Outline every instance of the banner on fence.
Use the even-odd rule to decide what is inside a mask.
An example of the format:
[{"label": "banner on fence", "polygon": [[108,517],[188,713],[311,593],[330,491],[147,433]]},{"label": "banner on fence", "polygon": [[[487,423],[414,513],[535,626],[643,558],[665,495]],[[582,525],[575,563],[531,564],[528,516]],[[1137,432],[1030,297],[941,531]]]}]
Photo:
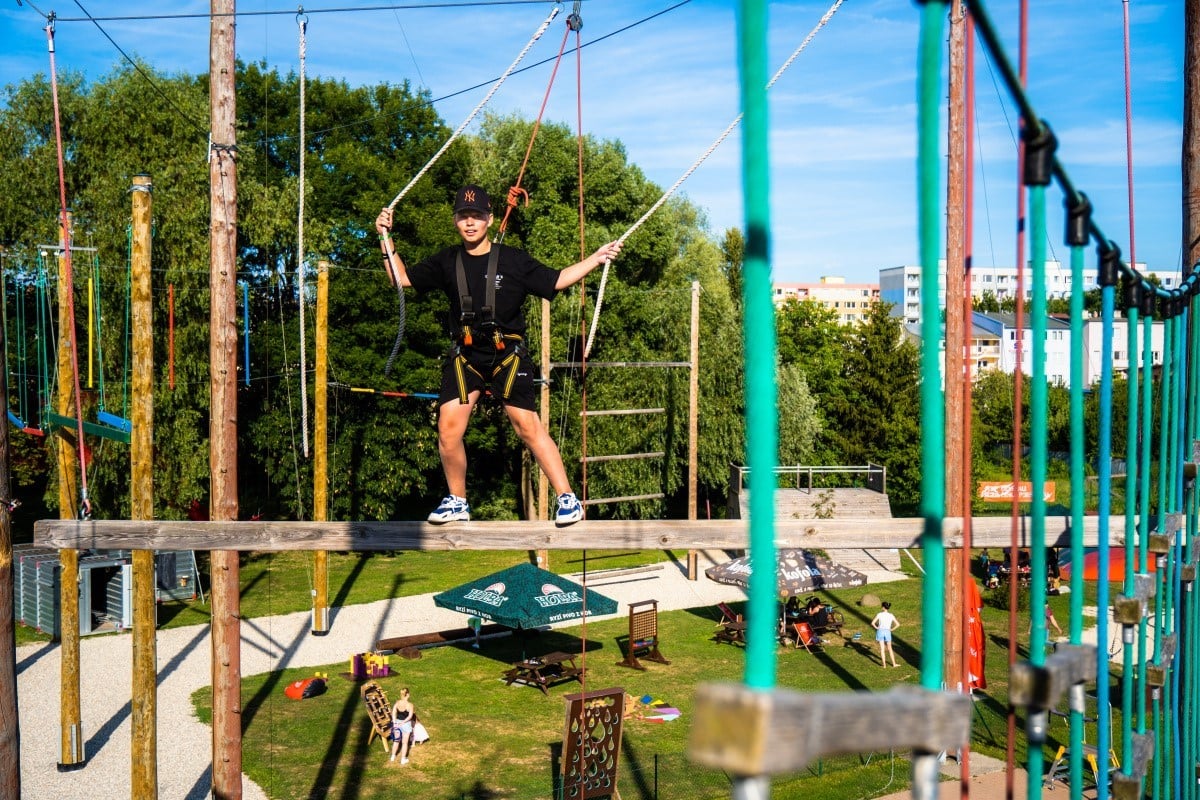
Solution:
[{"label": "banner on fence", "polygon": [[[1013,482],[996,482],[984,481],[979,484],[978,497],[986,502],[1013,502]],[[1016,483],[1019,502],[1032,502],[1033,492],[1032,482],[1023,481]],[[1054,502],[1056,497],[1056,484],[1050,480],[1043,484],[1043,497],[1046,502]]]}]

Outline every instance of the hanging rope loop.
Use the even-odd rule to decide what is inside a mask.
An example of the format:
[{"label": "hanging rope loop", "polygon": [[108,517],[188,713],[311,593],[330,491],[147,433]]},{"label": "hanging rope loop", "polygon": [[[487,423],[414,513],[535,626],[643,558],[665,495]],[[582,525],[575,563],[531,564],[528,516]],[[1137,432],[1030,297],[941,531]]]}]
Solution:
[{"label": "hanging rope loop", "polygon": [[534,44],[538,41],[561,10],[561,4],[556,3],[550,14],[539,27],[526,45],[486,95],[429,161],[391,201],[387,208],[394,209],[399,202],[425,173],[431,168],[458,138],[478,113],[482,110],[527,54]]},{"label": "hanging rope loop", "polygon": [[[684,173],[617,241],[622,244],[656,212],[726,139],[740,123],[743,115],[739,114],[707,149]],[[765,87],[770,90],[783,74],[807,47],[817,34],[832,18],[845,0],[834,0],[823,16],[779,69],[775,73]],[[603,302],[610,261],[606,261],[603,267],[592,320],[584,350],[584,360],[590,354]]]}]

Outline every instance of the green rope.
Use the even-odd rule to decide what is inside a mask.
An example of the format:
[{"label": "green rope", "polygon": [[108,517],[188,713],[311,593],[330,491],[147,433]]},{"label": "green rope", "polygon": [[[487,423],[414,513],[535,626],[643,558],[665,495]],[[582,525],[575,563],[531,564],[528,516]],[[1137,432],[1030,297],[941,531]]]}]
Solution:
[{"label": "green rope", "polygon": [[923,5],[919,45],[918,106],[918,186],[919,246],[922,271],[921,299],[922,315],[922,372],[921,405],[922,490],[921,511],[924,522],[921,540],[925,571],[922,596],[923,642],[921,664],[921,685],[928,690],[940,690],[942,686],[942,654],[944,646],[943,614],[945,573],[942,528],[945,512],[944,409],[940,370],[941,316],[939,298],[939,264],[942,211],[939,198],[941,161],[939,128],[941,92],[941,55],[944,42],[945,4],[930,2]]},{"label": "green rope", "polygon": [[103,310],[100,273],[98,253],[93,253],[91,300],[94,310],[94,333],[96,344],[96,355],[98,367],[98,378],[97,382],[98,394],[98,409],[106,412],[105,399],[104,365],[103,334]]},{"label": "green rope", "polygon": [[[1071,479],[1070,497],[1071,517],[1071,565],[1082,565],[1084,561],[1082,532],[1084,520],[1085,487],[1084,372],[1084,247],[1072,245],[1070,253],[1071,273],[1070,322],[1071,328],[1070,375]],[[1082,757],[1084,738],[1084,724],[1082,710],[1071,708],[1069,719],[1069,735],[1070,749],[1069,778],[1072,800],[1080,800],[1082,793]],[[1083,568],[1072,568],[1070,580],[1069,640],[1074,645],[1082,644]]]},{"label": "green rope", "polygon": [[[1139,477],[1137,444],[1138,418],[1138,308],[1132,304],[1126,310],[1127,346],[1128,360],[1127,385],[1125,515],[1125,566],[1123,588],[1126,598],[1135,597],[1135,579],[1136,497]],[[1134,699],[1134,666],[1131,630],[1123,630],[1122,699],[1122,773],[1132,775]]]},{"label": "green rope", "polygon": [[[1030,185],[1029,190],[1029,205],[1032,297],[1030,312],[1031,324],[1032,376],[1030,382],[1030,473],[1032,485],[1030,517],[1030,602],[1031,614],[1030,661],[1036,668],[1045,664],[1046,620],[1041,611],[1046,604],[1045,503],[1044,486],[1047,475],[1048,392],[1046,383],[1045,356],[1047,317],[1045,281],[1046,241],[1046,186]],[[1031,709],[1027,719],[1027,733],[1029,744],[1027,755],[1028,798],[1037,798],[1041,795],[1047,718],[1046,711]]]},{"label": "green rope", "polygon": [[750,550],[752,571],[749,587],[749,631],[744,683],[749,687],[767,690],[774,686],[777,639],[775,629],[777,591],[774,540],[774,498],[778,449],[778,426],[776,378],[776,348],[770,267],[769,167],[768,118],[766,98],[767,68],[766,60],[767,6],[765,0],[742,0],[739,30],[739,55],[744,134],[742,147],[743,191],[746,213],[746,237],[744,267],[744,339],[747,421],[747,461],[750,468]]},{"label": "green rope", "polygon": [[[1139,537],[1137,569],[1140,574],[1150,574],[1148,558],[1148,540],[1150,513],[1150,468],[1153,433],[1152,385],[1153,367],[1152,329],[1153,319],[1148,313],[1143,318],[1141,429],[1143,433],[1143,443],[1140,456],[1139,525],[1141,533]],[[1139,621],[1137,662],[1138,666],[1137,719],[1138,733],[1145,734],[1147,729],[1147,656],[1148,619],[1144,617]]]}]

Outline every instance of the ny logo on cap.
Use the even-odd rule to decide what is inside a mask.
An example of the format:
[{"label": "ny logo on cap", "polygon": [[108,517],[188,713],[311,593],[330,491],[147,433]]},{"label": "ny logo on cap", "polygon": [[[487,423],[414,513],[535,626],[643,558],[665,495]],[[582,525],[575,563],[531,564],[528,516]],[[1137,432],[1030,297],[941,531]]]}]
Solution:
[{"label": "ny logo on cap", "polygon": [[476,200],[475,192],[473,189],[469,189],[464,192],[464,200],[469,203],[474,203]]}]

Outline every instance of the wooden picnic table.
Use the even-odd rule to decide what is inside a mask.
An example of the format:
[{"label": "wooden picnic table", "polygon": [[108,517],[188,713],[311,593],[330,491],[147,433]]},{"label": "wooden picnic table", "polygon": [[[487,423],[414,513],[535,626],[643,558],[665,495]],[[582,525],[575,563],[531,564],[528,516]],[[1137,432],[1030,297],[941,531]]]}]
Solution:
[{"label": "wooden picnic table", "polygon": [[742,620],[723,622],[720,627],[715,633],[714,638],[717,642],[725,642],[736,645],[740,644],[744,646],[746,643],[746,637],[747,623]]},{"label": "wooden picnic table", "polygon": [[512,685],[515,681],[538,687],[544,694],[548,696],[548,685],[572,679],[582,680],[584,669],[575,665],[576,654],[555,651],[539,657],[531,658],[515,663],[504,673],[505,685]]}]

